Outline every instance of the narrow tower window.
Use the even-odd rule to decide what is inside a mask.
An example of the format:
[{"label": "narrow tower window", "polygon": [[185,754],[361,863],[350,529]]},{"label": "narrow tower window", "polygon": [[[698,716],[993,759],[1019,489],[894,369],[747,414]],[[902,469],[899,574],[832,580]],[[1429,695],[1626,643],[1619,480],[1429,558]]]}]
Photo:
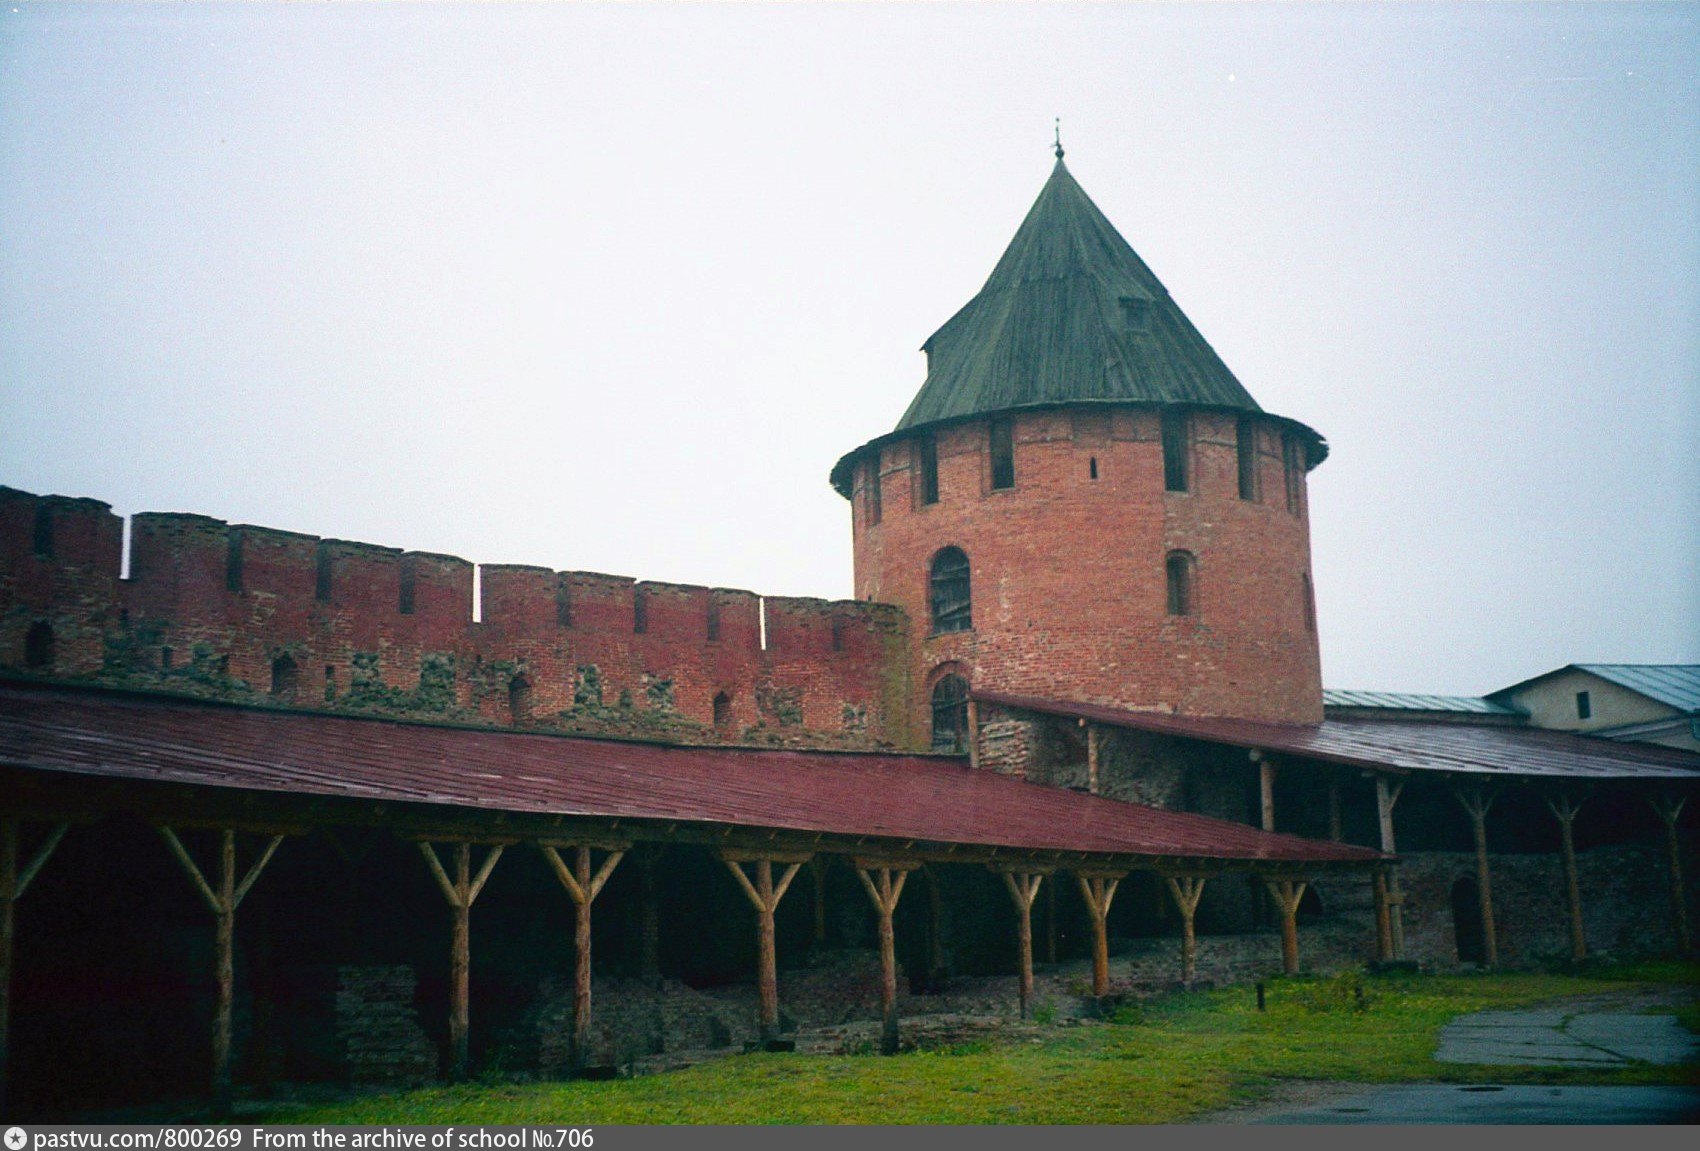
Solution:
[{"label": "narrow tower window", "polygon": [[1189,490],[1188,454],[1189,450],[1189,423],[1187,413],[1166,411],[1161,416],[1161,437],[1164,465],[1165,490],[1175,492],[1184,492]]},{"label": "narrow tower window", "polygon": [[844,640],[845,622],[843,618],[835,616],[831,622],[831,643],[833,651],[842,651],[844,647]]},{"label": "narrow tower window", "polygon": [[1098,462],[1095,456],[1089,458],[1089,479],[1096,481],[1099,477]]},{"label": "narrow tower window", "polygon": [[921,438],[918,445],[920,474],[920,500],[922,504],[933,504],[939,501],[939,483],[936,438],[929,434]]},{"label": "narrow tower window", "polygon": [[1151,305],[1149,300],[1141,297],[1121,297],[1119,301],[1125,331],[1132,334],[1141,334],[1149,332],[1150,328]]},{"label": "narrow tower window", "polygon": [[35,508],[33,531],[33,550],[35,555],[46,558],[54,556],[54,539],[52,511],[49,505],[41,501]]},{"label": "narrow tower window", "polygon": [[868,525],[878,525],[882,520],[882,510],[880,463],[880,453],[876,451],[867,464],[865,478],[866,517]]},{"label": "narrow tower window", "polygon": [[643,588],[634,589],[633,608],[633,633],[641,634],[647,632],[648,616],[647,606],[648,594]]},{"label": "narrow tower window", "polygon": [[243,532],[239,529],[232,529],[227,536],[227,568],[226,572],[227,590],[234,592],[243,591],[244,573],[244,547]]},{"label": "narrow tower window", "polygon": [[286,653],[277,657],[271,664],[271,695],[290,702],[295,699],[299,685],[299,668],[293,658]]},{"label": "narrow tower window", "polygon": [[316,552],[315,599],[326,603],[332,599],[332,582],[333,572],[331,550],[322,542],[317,545]]},{"label": "narrow tower window", "polygon": [[1316,615],[1313,585],[1308,573],[1301,576],[1302,582],[1303,612],[1306,631],[1315,633],[1316,629]]},{"label": "narrow tower window", "polygon": [[733,717],[731,700],[728,694],[724,692],[719,692],[712,699],[712,714],[713,726],[723,739],[733,734]]},{"label": "narrow tower window", "polygon": [[964,552],[955,547],[946,547],[936,554],[932,561],[930,573],[931,605],[934,634],[971,630],[971,597],[969,561]]},{"label": "narrow tower window", "polygon": [[1166,558],[1167,612],[1173,616],[1186,616],[1195,614],[1194,575],[1194,557],[1186,551],[1173,551]]},{"label": "narrow tower window", "polygon": [[1257,447],[1257,425],[1251,418],[1241,418],[1237,425],[1238,480],[1240,500],[1255,501],[1260,500],[1260,490]]},{"label": "narrow tower window", "polygon": [[1575,698],[1577,717],[1581,720],[1591,719],[1591,702],[1590,693],[1584,690],[1576,693]]},{"label": "narrow tower window", "polygon": [[931,746],[934,751],[947,752],[961,752],[967,745],[967,707],[969,690],[967,682],[961,675],[949,674],[941,678],[935,686],[931,694],[932,727]]},{"label": "narrow tower window", "polygon": [[996,489],[1014,488],[1015,480],[1013,441],[1013,421],[1009,419],[991,420],[989,427],[989,446],[991,473],[991,488]]},{"label": "narrow tower window", "polygon": [[416,574],[416,564],[409,558],[404,558],[401,562],[399,596],[399,613],[405,615],[411,615],[415,612]]},{"label": "narrow tower window", "polygon": [[1282,451],[1285,480],[1285,492],[1287,511],[1297,515],[1300,511],[1302,497],[1303,473],[1301,453],[1299,441],[1290,434],[1284,434],[1282,440]]},{"label": "narrow tower window", "polygon": [[719,641],[721,632],[721,610],[719,602],[711,598],[707,604],[706,629],[706,638],[710,641]]}]

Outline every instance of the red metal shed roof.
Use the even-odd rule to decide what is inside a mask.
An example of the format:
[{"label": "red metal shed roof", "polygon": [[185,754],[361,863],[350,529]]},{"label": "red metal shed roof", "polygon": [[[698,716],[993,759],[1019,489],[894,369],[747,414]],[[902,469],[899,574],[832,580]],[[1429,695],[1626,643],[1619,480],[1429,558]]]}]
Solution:
[{"label": "red metal shed roof", "polygon": [[1612,741],[1562,732],[1497,725],[1429,722],[1418,720],[1328,719],[1316,725],[1285,725],[1233,719],[1185,717],[978,690],[975,700],[1169,735],[1282,752],[1353,766],[1402,770],[1601,779],[1652,779],[1700,782],[1700,756],[1676,749]]},{"label": "red metal shed roof", "polygon": [[670,746],[496,730],[481,730],[243,707],[159,697],[0,684],[0,765],[42,771],[280,793],[428,803],[499,811],[674,821],[1031,850],[1279,862],[1370,862],[1380,857],[1368,849],[1277,834],[1199,815],[1173,812],[1018,781],[940,757]]}]

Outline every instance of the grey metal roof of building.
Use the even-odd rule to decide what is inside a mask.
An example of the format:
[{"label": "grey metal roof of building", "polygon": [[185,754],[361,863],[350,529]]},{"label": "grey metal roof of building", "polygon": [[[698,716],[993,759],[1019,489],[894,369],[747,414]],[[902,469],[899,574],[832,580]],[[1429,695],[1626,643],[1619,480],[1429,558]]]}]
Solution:
[{"label": "grey metal roof of building", "polygon": [[[1262,409],[1172,299],[1163,285],[1081,188],[1059,157],[1047,182],[982,289],[925,342],[929,374],[892,434],[870,442],[843,457],[832,471],[833,486],[848,495],[850,462],[867,450],[922,428],[998,412],[1079,404],[1172,405],[1257,412]],[[1307,445],[1306,465],[1313,467],[1326,457],[1327,444],[1317,432],[1297,421],[1275,416]],[[1143,309],[1142,319],[1130,325],[1124,308]]]},{"label": "grey metal roof of building", "polygon": [[1356,767],[1493,776],[1592,779],[1645,779],[1700,784],[1700,754],[1650,745],[1624,743],[1566,732],[1496,725],[1448,723],[1435,720],[1327,719],[1318,724],[1281,724],[1225,718],[1190,717],[976,690],[975,700],[1163,734],[1273,751]]},{"label": "grey metal roof of building", "polygon": [[1514,716],[1522,714],[1517,709],[1480,697],[1325,689],[1323,693],[1325,707],[1342,707],[1413,711],[1446,712]]},{"label": "grey metal roof of building", "polygon": [[1575,664],[1575,668],[1595,675],[1683,712],[1700,712],[1700,665],[1606,664]]}]

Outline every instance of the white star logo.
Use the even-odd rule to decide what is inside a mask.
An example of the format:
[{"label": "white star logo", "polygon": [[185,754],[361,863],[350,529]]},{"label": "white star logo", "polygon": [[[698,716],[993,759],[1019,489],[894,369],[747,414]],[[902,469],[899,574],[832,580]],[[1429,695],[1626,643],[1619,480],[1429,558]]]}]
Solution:
[{"label": "white star logo", "polygon": [[24,1129],[20,1127],[14,1126],[7,1129],[4,1136],[5,1147],[11,1151],[22,1151],[28,1142],[28,1136]]}]

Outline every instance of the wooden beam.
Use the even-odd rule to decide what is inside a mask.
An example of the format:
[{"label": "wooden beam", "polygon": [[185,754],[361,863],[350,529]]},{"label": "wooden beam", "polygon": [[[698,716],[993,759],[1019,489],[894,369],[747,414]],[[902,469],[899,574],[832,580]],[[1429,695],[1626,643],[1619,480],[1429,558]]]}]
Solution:
[{"label": "wooden beam", "polygon": [[450,1079],[457,1082],[465,1079],[468,1071],[470,936],[470,910],[507,844],[491,844],[475,878],[471,868],[471,840],[454,841],[454,875],[452,879],[443,866],[432,843],[422,840],[417,845],[451,908],[450,1007],[449,1032],[451,1054]]},{"label": "wooden beam", "polygon": [[22,821],[14,816],[0,820],[0,1116],[8,1115],[6,1099],[9,1059],[9,1029],[13,959],[15,944],[16,905],[68,830],[68,823],[55,824],[43,842],[21,866]]},{"label": "wooden beam", "polygon": [[[1381,773],[1375,773],[1375,780],[1380,846],[1381,851],[1387,854],[1397,854],[1394,823],[1394,807],[1405,786],[1405,779],[1394,780]],[[1400,960],[1404,955],[1404,939],[1402,909],[1403,902],[1400,871],[1394,864],[1387,871],[1391,958]]]},{"label": "wooden beam", "polygon": [[1182,984],[1190,988],[1196,976],[1196,950],[1195,915],[1207,877],[1199,874],[1164,872],[1163,877],[1182,919]]},{"label": "wooden beam", "polygon": [[1096,795],[1101,793],[1101,774],[1100,763],[1102,734],[1099,725],[1088,723],[1086,728],[1087,734],[1088,769],[1088,793]]},{"label": "wooden beam", "polygon": [[1454,788],[1454,794],[1471,819],[1476,858],[1479,907],[1484,939],[1484,966],[1491,969],[1498,966],[1497,937],[1492,903],[1491,882],[1485,826],[1485,818],[1495,798],[1494,793],[1478,786]]},{"label": "wooden beam", "polygon": [[1274,787],[1277,770],[1275,764],[1264,758],[1259,764],[1259,772],[1261,823],[1262,830],[1273,833],[1276,829]]},{"label": "wooden beam", "polygon": [[1569,918],[1572,959],[1577,962],[1585,960],[1587,953],[1583,915],[1580,896],[1578,871],[1573,838],[1573,824],[1583,798],[1569,790],[1562,790],[1557,794],[1546,797],[1547,806],[1559,823],[1561,835],[1561,853]]},{"label": "wooden beam", "polygon": [[[764,1043],[774,1040],[779,1034],[775,924],[774,915],[777,907],[800,868],[811,857],[751,858],[742,853],[720,853],[720,858],[747,896],[758,915],[758,980],[760,1037]],[[773,875],[774,862],[785,862],[786,870],[776,884]],[[746,863],[753,864],[755,873],[753,882],[743,869]]]},{"label": "wooden beam", "polygon": [[589,1064],[589,1035],[592,1019],[592,908],[603,887],[626,853],[624,849],[608,851],[599,869],[592,873],[592,848],[586,844],[573,847],[574,867],[569,869],[555,844],[537,843],[538,848],[571,898],[575,909],[575,976],[572,1032],[569,1053],[570,1066],[576,1073]]},{"label": "wooden beam", "polygon": [[1278,879],[1265,879],[1267,888],[1277,904],[1281,919],[1283,971],[1287,975],[1296,975],[1300,968],[1296,918],[1299,903],[1308,885],[1305,881],[1283,877]]},{"label": "wooden beam", "polygon": [[215,917],[215,967],[216,995],[212,1031],[212,1082],[214,1109],[222,1116],[230,1113],[232,1080],[230,1064],[234,995],[234,946],[235,912],[281,844],[283,835],[273,835],[240,882],[236,877],[236,828],[219,828],[219,861],[214,883],[210,882],[183,845],[174,827],[158,827],[163,839]]},{"label": "wooden beam", "polygon": [[1031,913],[1033,904],[1043,880],[1048,872],[998,869],[1016,907],[1018,918],[1019,987],[1020,1017],[1024,1020],[1028,1018],[1033,989],[1033,969]]},{"label": "wooden beam", "polygon": [[980,768],[980,756],[979,719],[977,703],[971,696],[966,703],[966,713],[968,729],[967,736],[970,768],[976,770]]},{"label": "wooden beam", "polygon": [[1686,904],[1677,821],[1686,802],[1686,797],[1667,793],[1654,795],[1649,801],[1665,828],[1666,837],[1667,872],[1674,933],[1679,953],[1686,955],[1692,952],[1694,947]]},{"label": "wooden beam", "polygon": [[1107,917],[1122,876],[1107,876],[1100,874],[1076,873],[1078,888],[1087,906],[1093,929],[1093,996],[1101,999],[1109,993],[1107,933]]},{"label": "wooden beam", "polygon": [[894,924],[893,917],[909,873],[918,863],[901,869],[888,865],[869,868],[864,860],[855,860],[856,873],[876,909],[882,969],[882,1026],[881,1053],[888,1055],[897,1053],[899,1037],[896,997],[896,970]]},{"label": "wooden beam", "polygon": [[1393,946],[1392,942],[1387,871],[1386,867],[1377,867],[1373,874],[1374,899],[1377,934],[1377,959],[1381,962],[1387,962],[1393,959]]}]

